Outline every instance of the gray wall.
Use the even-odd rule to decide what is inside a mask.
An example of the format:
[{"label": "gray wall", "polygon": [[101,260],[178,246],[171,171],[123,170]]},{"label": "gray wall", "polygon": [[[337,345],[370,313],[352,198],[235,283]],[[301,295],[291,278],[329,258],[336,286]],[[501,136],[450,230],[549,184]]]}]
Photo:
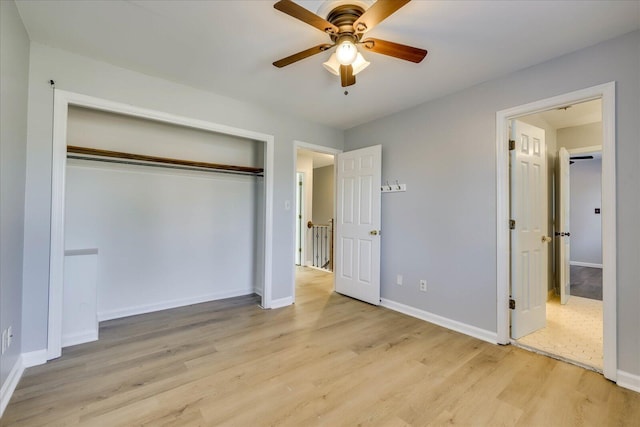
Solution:
[{"label": "gray wall", "polygon": [[[383,144],[383,180],[407,182],[408,192],[382,195],[382,244],[381,275],[382,297],[480,328],[496,332],[496,152],[496,111],[611,81],[616,81],[617,189],[618,368],[631,374],[640,375],[640,336],[637,331],[640,320],[640,288],[637,281],[640,276],[640,193],[637,189],[640,182],[640,33],[638,31],[546,62],[349,130],[345,133],[345,149]],[[418,292],[418,281],[427,278],[429,291],[425,293]],[[395,285],[396,274],[404,274],[404,286]]]},{"label": "gray wall", "polygon": [[285,201],[295,207],[293,159],[293,140],[337,148],[343,147],[343,132],[278,112],[122,68],[33,42],[30,57],[27,164],[25,215],[25,249],[24,278],[24,307],[23,311],[24,351],[32,351],[47,348],[47,330],[51,180],[52,102],[52,91],[47,81],[55,79],[57,88],[137,106],[269,134],[275,136],[274,196],[273,203],[273,244],[273,299],[291,297],[293,288],[294,230],[293,213],[285,208]]},{"label": "gray wall", "polygon": [[328,224],[330,219],[333,218],[334,212],[334,167],[332,165],[313,169],[313,207],[312,222],[319,224]]},{"label": "gray wall", "polygon": [[3,332],[11,325],[14,335],[12,345],[0,359],[0,386],[4,385],[10,371],[15,364],[21,351],[22,335],[21,331],[23,274],[22,276],[24,233],[24,198],[26,159],[28,77],[29,61],[29,39],[13,1],[0,1],[0,186],[0,276],[0,327]]},{"label": "gray wall", "polygon": [[570,167],[570,223],[571,239],[570,258],[572,262],[578,262],[602,265],[602,235],[601,214],[595,214],[595,208],[601,208],[601,171],[602,163],[600,159],[591,160],[577,160]]}]

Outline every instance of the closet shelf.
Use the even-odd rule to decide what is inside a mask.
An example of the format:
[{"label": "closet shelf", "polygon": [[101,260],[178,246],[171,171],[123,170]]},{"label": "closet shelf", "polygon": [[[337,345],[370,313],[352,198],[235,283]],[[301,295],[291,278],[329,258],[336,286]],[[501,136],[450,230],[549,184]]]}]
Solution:
[{"label": "closet shelf", "polygon": [[[96,156],[102,158],[108,158],[123,159],[132,161],[158,163],[169,165],[175,165],[184,167],[209,169],[219,171],[227,171],[248,174],[262,174],[264,170],[263,168],[241,166],[220,164],[177,159],[137,154],[75,146],[67,146],[67,154],[77,154],[89,156]],[[89,159],[99,160],[98,158],[92,157],[86,157]],[[146,163],[139,163],[143,165]]]}]

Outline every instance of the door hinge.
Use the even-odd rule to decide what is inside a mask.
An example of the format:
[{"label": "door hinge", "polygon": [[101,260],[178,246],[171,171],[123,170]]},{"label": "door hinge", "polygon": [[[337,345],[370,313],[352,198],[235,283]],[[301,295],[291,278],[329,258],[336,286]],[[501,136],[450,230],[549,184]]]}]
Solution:
[{"label": "door hinge", "polygon": [[512,151],[510,150],[515,150],[515,146],[516,142],[515,140],[509,140],[509,150]]},{"label": "door hinge", "polygon": [[516,303],[514,299],[509,299],[509,309],[510,309],[514,310],[516,307]]},{"label": "door hinge", "polygon": [[516,221],[512,219],[510,219],[509,222],[509,229],[514,230],[516,227]]}]

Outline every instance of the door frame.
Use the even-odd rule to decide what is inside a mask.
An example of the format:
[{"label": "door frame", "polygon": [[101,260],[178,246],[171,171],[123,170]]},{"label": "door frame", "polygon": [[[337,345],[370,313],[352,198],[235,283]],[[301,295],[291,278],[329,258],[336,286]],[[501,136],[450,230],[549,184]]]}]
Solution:
[{"label": "door frame", "polygon": [[266,309],[272,307],[272,251],[273,229],[274,136],[197,119],[181,116],[58,89],[54,89],[52,156],[51,234],[50,239],[50,253],[47,354],[47,361],[61,356],[62,344],[62,329],[64,261],[65,192],[68,106],[76,106],[141,118],[250,139],[264,143],[264,206],[263,270],[264,277],[263,284],[262,307]]},{"label": "door frame", "polygon": [[[298,150],[301,149],[317,152],[325,154],[330,154],[334,156],[334,209],[333,216],[336,217],[336,194],[337,184],[335,178],[337,170],[335,166],[336,162],[336,158],[338,154],[343,152],[343,150],[305,142],[297,140],[294,140],[293,149],[293,183],[294,195],[297,190],[297,181],[296,177],[297,171],[297,158]],[[294,252],[294,256],[291,280],[292,286],[291,292],[292,298],[292,303],[295,303],[296,295],[296,277],[295,250]],[[292,215],[292,224],[295,227],[295,209]],[[335,246],[335,225],[333,236]],[[294,229],[294,248],[295,246],[295,228]],[[334,277],[334,289],[335,287],[335,275]]]},{"label": "door frame", "polygon": [[[295,245],[296,247],[294,252],[296,256],[300,257],[300,264],[295,263],[297,265],[304,266],[305,241],[304,236],[304,228],[303,221],[305,213],[304,204],[304,198],[306,194],[304,190],[304,183],[306,179],[304,172],[296,172],[296,212],[294,217],[296,226],[296,241]],[[300,205],[300,211],[298,214],[298,202]],[[300,234],[298,234],[298,226],[300,229]]]},{"label": "door frame", "polygon": [[616,241],[616,176],[615,81],[536,101],[496,112],[496,195],[497,271],[497,340],[499,344],[507,344],[511,342],[509,331],[509,310],[508,305],[509,293],[510,252],[509,207],[510,203],[509,182],[509,145],[508,124],[511,119],[560,107],[596,99],[602,99],[602,205],[607,207],[602,210],[603,290],[603,373],[605,377],[615,382],[617,378],[617,320]]}]

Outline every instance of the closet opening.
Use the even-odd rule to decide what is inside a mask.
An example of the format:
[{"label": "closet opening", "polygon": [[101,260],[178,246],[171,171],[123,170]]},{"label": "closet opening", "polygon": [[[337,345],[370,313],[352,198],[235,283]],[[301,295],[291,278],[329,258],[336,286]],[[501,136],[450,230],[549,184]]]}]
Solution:
[{"label": "closet opening", "polygon": [[52,200],[52,230],[48,359],[59,357],[62,347],[97,339],[97,322],[235,296],[256,294],[256,301],[268,309],[271,303],[271,216],[273,141],[271,136],[138,108],[56,90],[56,104],[54,108],[54,177]]}]

